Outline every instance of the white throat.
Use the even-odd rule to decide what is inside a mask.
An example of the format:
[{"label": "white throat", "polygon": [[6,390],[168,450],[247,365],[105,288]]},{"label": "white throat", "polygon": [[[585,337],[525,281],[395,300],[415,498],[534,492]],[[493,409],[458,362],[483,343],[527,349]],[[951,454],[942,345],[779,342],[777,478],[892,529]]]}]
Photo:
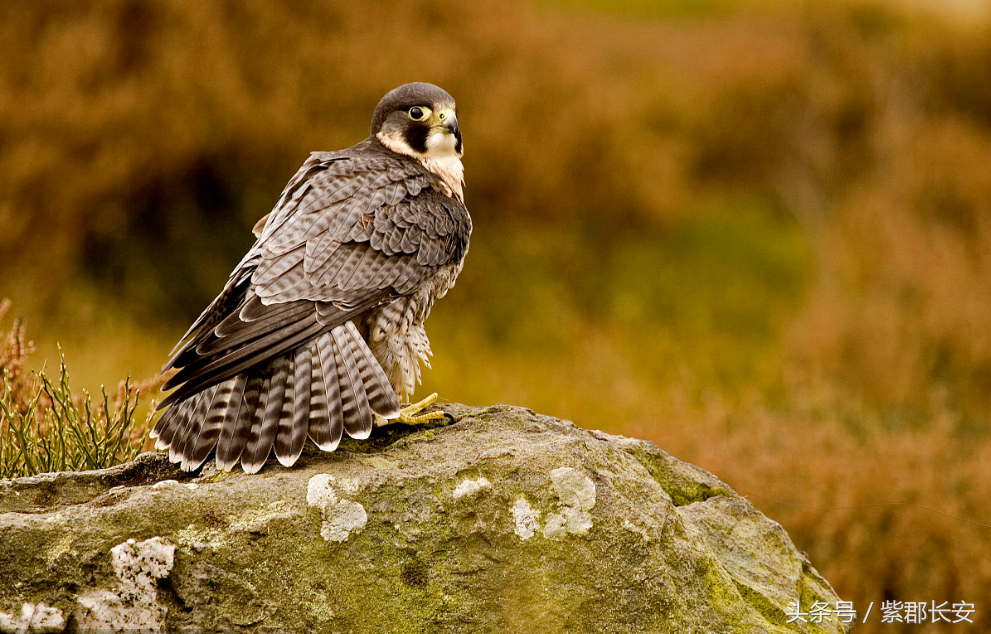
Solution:
[{"label": "white throat", "polygon": [[399,133],[387,133],[383,131],[376,135],[378,139],[384,146],[397,153],[415,158],[423,167],[440,178],[441,189],[446,195],[454,197],[463,202],[464,170],[459,154],[455,150],[456,141],[452,135],[441,131],[431,131],[426,142],[427,152],[421,153],[414,150],[408,145]]}]

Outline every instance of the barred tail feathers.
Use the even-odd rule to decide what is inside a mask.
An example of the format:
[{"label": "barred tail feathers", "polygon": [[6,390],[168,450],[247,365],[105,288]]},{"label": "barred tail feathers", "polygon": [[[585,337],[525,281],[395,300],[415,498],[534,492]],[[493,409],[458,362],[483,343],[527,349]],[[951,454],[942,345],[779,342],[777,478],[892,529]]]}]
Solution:
[{"label": "barred tail feathers", "polygon": [[295,352],[292,359],[294,388],[292,401],[286,404],[290,409],[291,415],[288,421],[282,420],[278,427],[275,445],[275,451],[277,458],[282,465],[290,468],[298,459],[304,446],[308,431],[310,415],[311,385],[311,372],[312,358],[309,347],[303,347]]},{"label": "barred tail feathers", "polygon": [[353,323],[347,322],[318,336],[295,350],[172,404],[155,425],[151,436],[157,438],[156,448],[169,448],[169,458],[188,472],[199,468],[215,448],[218,468],[230,471],[239,461],[247,474],[259,471],[273,452],[282,465],[289,467],[297,461],[308,437],[324,451],[335,451],[345,432],[351,437],[360,439],[369,437],[373,426],[373,413],[389,419],[398,415],[399,403],[387,376]]}]

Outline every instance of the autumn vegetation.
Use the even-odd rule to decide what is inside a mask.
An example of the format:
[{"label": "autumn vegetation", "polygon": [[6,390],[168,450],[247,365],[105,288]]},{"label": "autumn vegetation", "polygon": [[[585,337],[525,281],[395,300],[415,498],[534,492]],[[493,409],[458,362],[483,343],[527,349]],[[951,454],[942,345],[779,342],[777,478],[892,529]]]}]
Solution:
[{"label": "autumn vegetation", "polygon": [[457,287],[435,309],[427,326],[437,355],[423,390],[468,403],[510,402],[611,432],[649,438],[667,451],[711,470],[781,523],[843,598],[876,610],[861,632],[957,632],[966,625],[881,624],[877,610],[882,600],[976,602],[978,629],[991,613],[991,276],[991,15],[934,13],[880,0],[792,3],[557,0],[386,2],[143,2],[128,0],[68,3],[41,0],[0,6],[0,297],[11,297],[39,345],[25,368],[4,368],[23,379],[29,369],[58,368],[58,340],[75,382],[93,392],[128,376],[154,378],[176,338],[215,293],[252,240],[251,229],[310,150],[342,148],[364,137],[376,99],[398,83],[416,79],[437,82],[456,96],[466,144],[467,201],[476,225],[470,253]]}]

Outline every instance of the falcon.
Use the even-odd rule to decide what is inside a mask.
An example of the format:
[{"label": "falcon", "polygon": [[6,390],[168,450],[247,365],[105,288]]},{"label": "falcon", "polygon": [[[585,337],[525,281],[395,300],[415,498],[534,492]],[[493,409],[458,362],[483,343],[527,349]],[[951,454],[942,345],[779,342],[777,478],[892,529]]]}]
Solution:
[{"label": "falcon", "polygon": [[204,310],[181,339],[164,370],[178,370],[162,387],[171,391],[157,409],[167,408],[152,431],[158,449],[169,449],[169,459],[188,471],[198,469],[215,450],[216,466],[229,472],[239,461],[245,473],[257,473],[272,453],[287,468],[298,460],[308,437],[323,451],[335,451],[344,434],[357,439],[369,438],[373,427],[398,420],[412,424],[443,416],[442,412],[419,414],[437,395],[402,409],[400,403],[408,402],[432,353],[423,325],[435,300],[444,296],[454,284],[467,253],[472,224],[463,199],[463,145],[453,97],[435,85],[417,82],[400,86],[386,94],[375,108],[369,137],[350,148],[334,152],[314,152],[290,180],[273,210],[255,225],[256,242],[233,271],[219,296]]}]

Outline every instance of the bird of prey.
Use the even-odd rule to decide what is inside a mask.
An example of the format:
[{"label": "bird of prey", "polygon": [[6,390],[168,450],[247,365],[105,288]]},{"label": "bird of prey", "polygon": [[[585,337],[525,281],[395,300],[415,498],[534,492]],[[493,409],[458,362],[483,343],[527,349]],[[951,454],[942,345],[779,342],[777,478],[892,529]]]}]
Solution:
[{"label": "bird of prey", "polygon": [[197,470],[215,449],[217,467],[230,471],[239,461],[246,473],[259,472],[272,452],[287,468],[296,462],[308,437],[324,452],[336,449],[345,431],[351,438],[368,438],[374,426],[397,419],[410,424],[444,415],[437,412],[417,415],[437,394],[401,410],[399,400],[408,401],[432,352],[423,325],[435,300],[448,292],[462,268],[472,226],[463,198],[463,145],[453,98],[438,86],[417,82],[387,92],[375,108],[369,137],[346,150],[313,153],[286,186],[275,208],[254,227],[257,240],[234,270],[218,297],[203,311],[177,345],[164,370],[178,369],[162,388],[174,389],[158,407],[169,407],[152,430],[158,447],[185,470]]}]

